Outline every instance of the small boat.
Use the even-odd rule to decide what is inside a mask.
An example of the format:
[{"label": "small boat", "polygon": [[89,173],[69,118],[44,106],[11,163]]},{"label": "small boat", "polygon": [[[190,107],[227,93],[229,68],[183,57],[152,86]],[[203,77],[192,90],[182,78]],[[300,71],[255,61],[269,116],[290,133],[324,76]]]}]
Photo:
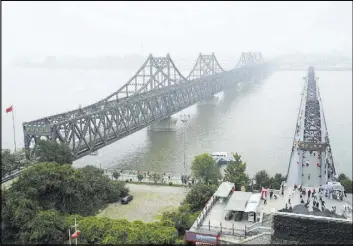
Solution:
[{"label": "small boat", "polygon": [[234,159],[232,157],[228,157],[228,156],[227,152],[214,152],[213,154],[212,152],[212,157],[216,160],[216,164],[222,165],[223,164],[227,164]]}]

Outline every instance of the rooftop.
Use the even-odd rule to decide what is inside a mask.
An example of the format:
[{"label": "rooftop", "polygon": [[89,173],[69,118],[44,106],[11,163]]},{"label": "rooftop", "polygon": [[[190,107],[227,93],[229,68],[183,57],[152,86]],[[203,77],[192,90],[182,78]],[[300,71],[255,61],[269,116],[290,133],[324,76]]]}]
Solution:
[{"label": "rooftop", "polygon": [[214,196],[219,197],[226,198],[230,195],[229,194],[234,186],[234,184],[229,182],[222,182],[220,186],[219,186],[217,190],[214,194]]},{"label": "rooftop", "polygon": [[225,210],[230,211],[245,211],[246,206],[252,194],[252,192],[250,192],[234,191],[229,200],[225,209]]}]

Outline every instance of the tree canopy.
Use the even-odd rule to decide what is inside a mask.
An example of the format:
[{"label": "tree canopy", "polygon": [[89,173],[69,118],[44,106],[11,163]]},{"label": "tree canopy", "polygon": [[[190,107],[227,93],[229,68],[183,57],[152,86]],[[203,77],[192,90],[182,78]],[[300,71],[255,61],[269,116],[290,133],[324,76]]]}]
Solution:
[{"label": "tree canopy", "polygon": [[347,193],[352,193],[352,184],[353,184],[352,180],[343,173],[342,173],[338,176],[338,180],[344,188]]},{"label": "tree canopy", "polygon": [[237,153],[233,154],[233,156],[234,160],[230,161],[227,166],[225,170],[224,181],[228,181],[229,182],[234,183],[237,190],[240,190],[241,186],[247,186],[249,183],[249,178],[247,174],[245,173],[246,169],[246,162],[242,162],[241,157],[242,156]]},{"label": "tree canopy", "polygon": [[257,172],[254,177],[256,184],[253,185],[253,188],[257,190],[261,188],[262,187],[268,188],[275,189],[279,190],[281,186],[281,183],[286,180],[286,177],[279,173],[277,173],[272,177],[270,177],[268,173],[264,170],[260,170],[262,171]]},{"label": "tree canopy", "polygon": [[185,199],[185,203],[189,204],[191,209],[193,210],[202,209],[210,198],[215,192],[218,186],[214,185],[209,185],[201,183],[197,183],[199,184],[195,184],[187,195]]},{"label": "tree canopy", "polygon": [[256,183],[253,186],[253,188],[257,190],[261,188],[262,187],[266,187],[268,188],[270,184],[270,177],[266,171],[264,170],[258,171],[255,175],[254,179]]},{"label": "tree canopy", "polygon": [[62,144],[52,141],[38,140],[34,148],[34,154],[38,162],[55,162],[61,164],[72,164],[73,160],[73,156],[72,152],[68,146],[64,144]]},{"label": "tree canopy", "polygon": [[171,226],[175,227],[178,231],[179,235],[184,235],[186,230],[190,229],[194,222],[197,218],[199,216],[200,212],[195,212],[191,211],[191,209],[190,205],[186,203],[186,204],[180,206],[177,210],[170,212],[164,212],[161,221],[163,225],[167,226]]},{"label": "tree canopy", "polygon": [[218,184],[218,181],[221,177],[218,166],[217,167],[216,162],[214,158],[210,155],[206,153],[194,157],[191,168],[194,177],[206,183],[210,182],[213,184]]},{"label": "tree canopy", "polygon": [[[37,242],[48,243],[54,240],[49,237],[44,235],[46,231],[42,231],[38,234],[30,233],[37,227],[47,222],[39,222],[43,218],[52,218],[55,211],[64,215],[67,214],[93,215],[107,203],[116,202],[119,198],[128,195],[128,190],[123,182],[109,179],[101,170],[92,166],[87,166],[80,169],[74,169],[68,164],[61,165],[56,163],[38,163],[32,167],[23,171],[22,175],[12,185],[9,189],[2,194],[2,212],[4,225],[3,229],[6,235],[11,237],[15,240],[25,243]],[[47,230],[56,230],[60,229],[62,224],[59,220],[50,224],[54,227]]]},{"label": "tree canopy", "polygon": [[7,149],[3,149],[1,155],[1,160],[2,166],[1,164],[2,177],[4,177],[10,174],[14,171],[18,170],[21,168],[27,167],[33,164],[34,163],[33,159],[27,158],[29,156],[27,151],[25,149],[21,149],[16,152],[11,153],[11,151]]}]

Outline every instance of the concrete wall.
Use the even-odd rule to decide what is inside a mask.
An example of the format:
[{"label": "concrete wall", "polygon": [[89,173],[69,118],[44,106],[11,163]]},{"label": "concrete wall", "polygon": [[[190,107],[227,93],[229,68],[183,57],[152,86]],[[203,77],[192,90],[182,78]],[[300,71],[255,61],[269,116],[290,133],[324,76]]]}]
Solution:
[{"label": "concrete wall", "polygon": [[338,219],[314,216],[283,213],[276,213],[273,217],[273,234],[271,239],[272,243],[286,243],[290,242],[310,244],[325,244],[329,243],[340,244],[349,244],[353,243],[352,221],[342,219]]}]

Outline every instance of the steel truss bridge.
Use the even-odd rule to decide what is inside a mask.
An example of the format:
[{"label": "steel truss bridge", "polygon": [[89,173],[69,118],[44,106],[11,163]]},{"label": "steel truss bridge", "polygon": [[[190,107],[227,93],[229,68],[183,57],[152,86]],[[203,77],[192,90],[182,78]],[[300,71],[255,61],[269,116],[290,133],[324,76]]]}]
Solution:
[{"label": "steel truss bridge", "polygon": [[287,174],[287,184],[291,186],[295,184],[312,187],[317,187],[329,181],[336,181],[336,172],[333,160],[327,128],[319,89],[317,85],[318,78],[315,75],[315,71],[313,67],[309,67],[307,76],[304,78],[306,82],[304,86],[304,90],[302,94],[302,99],[298,116],[291,156]]},{"label": "steel truss bridge", "polygon": [[172,115],[202,100],[207,99],[220,92],[240,82],[244,82],[265,76],[268,71],[268,66],[264,61],[261,53],[257,52],[241,53],[238,64],[234,69],[226,71],[221,67],[214,54],[208,55],[199,54],[194,67],[186,77],[182,75],[169,55],[165,57],[154,57],[150,54],[145,62],[132,78],[118,90],[102,100],[86,107],[29,122],[23,123],[24,139],[24,145],[26,149],[31,150],[39,139],[54,141],[68,145],[73,152],[75,160],[94,152],[149,125],[168,118]]}]

